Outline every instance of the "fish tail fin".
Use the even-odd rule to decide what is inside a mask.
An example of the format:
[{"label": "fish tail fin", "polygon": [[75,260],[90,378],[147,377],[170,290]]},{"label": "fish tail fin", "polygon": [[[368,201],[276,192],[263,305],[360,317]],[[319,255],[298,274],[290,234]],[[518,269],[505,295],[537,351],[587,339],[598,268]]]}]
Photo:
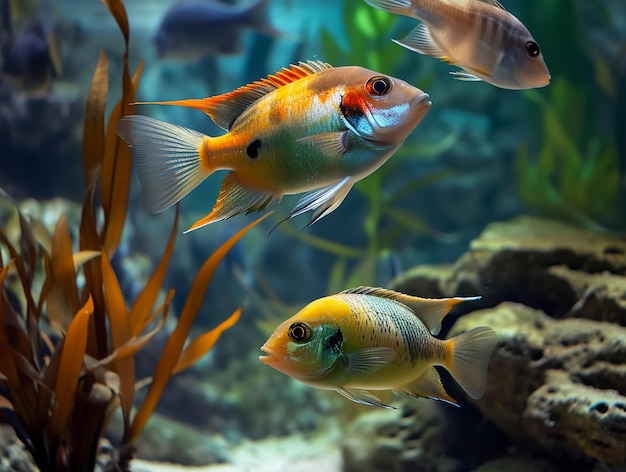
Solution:
[{"label": "fish tail fin", "polygon": [[494,330],[488,327],[478,327],[446,341],[446,348],[447,356],[444,366],[470,397],[478,399],[484,394],[486,387],[488,363],[498,338]]},{"label": "fish tail fin", "polygon": [[147,210],[154,213],[161,212],[179,201],[213,172],[202,163],[201,153],[205,140],[210,138],[199,132],[142,115],[127,115],[120,120],[117,129],[118,135],[129,145],[136,170],[141,183],[143,204]]}]

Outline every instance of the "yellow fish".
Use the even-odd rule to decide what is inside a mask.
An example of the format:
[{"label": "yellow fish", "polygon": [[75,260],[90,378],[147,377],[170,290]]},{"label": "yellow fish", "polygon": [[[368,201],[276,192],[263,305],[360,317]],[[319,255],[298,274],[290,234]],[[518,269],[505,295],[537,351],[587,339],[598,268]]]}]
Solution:
[{"label": "yellow fish", "polygon": [[228,170],[212,212],[191,226],[190,230],[240,214],[262,210],[285,195],[306,192],[290,214],[290,218],[313,209],[312,224],[338,207],[354,184],[380,167],[399,147],[431,107],[429,95],[401,80],[360,67],[350,66],[335,68],[318,60],[287,67],[268,77],[225,94],[207,98],[154,103],[186,106],[202,110],[218,125],[229,132],[219,137],[209,137],[199,132],[140,115],[131,115],[123,118],[118,126],[118,134],[130,147],[142,187],[144,204],[151,212],[159,212],[178,202],[214,171]]},{"label": "yellow fish", "polygon": [[548,85],[551,77],[538,44],[526,27],[496,0],[364,0],[370,5],[385,11],[415,18],[423,21],[403,39],[393,41],[409,49],[425,55],[436,57],[464,69],[465,72],[450,72],[459,79],[473,81],[482,80],[495,86],[507,89],[525,89],[542,87]]},{"label": "yellow fish", "polygon": [[432,299],[415,297],[381,288],[359,287],[313,301],[291,318],[279,325],[261,349],[267,356],[259,356],[262,362],[304,383],[318,388],[336,391],[354,402],[391,409],[370,391],[375,390],[389,390],[417,397],[424,397],[457,403],[444,389],[435,365],[444,366],[471,398],[480,398],[485,391],[488,362],[497,341],[496,333],[490,327],[479,327],[451,339],[443,340],[433,337],[440,332],[442,318],[456,305],[467,300],[475,300],[481,297]]}]

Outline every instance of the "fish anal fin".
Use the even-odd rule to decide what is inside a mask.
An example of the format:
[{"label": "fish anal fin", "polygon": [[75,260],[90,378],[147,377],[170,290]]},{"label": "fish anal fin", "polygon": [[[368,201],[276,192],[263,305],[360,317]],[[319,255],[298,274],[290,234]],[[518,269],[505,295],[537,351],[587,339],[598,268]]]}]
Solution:
[{"label": "fish anal fin", "polygon": [[237,178],[234,172],[230,171],[226,176],[223,182],[215,204],[211,212],[193,224],[185,233],[198,229],[206,225],[229,218],[242,213],[249,213],[262,210],[275,201],[280,199],[280,197],[268,192],[261,192],[244,186]]},{"label": "fish anal fin", "polygon": [[390,363],[395,358],[396,353],[392,348],[386,347],[373,347],[364,349],[348,354],[342,354],[340,357],[343,366],[353,374],[365,374],[374,373]]},{"label": "fish anal fin", "polygon": [[356,403],[370,406],[374,406],[389,409],[395,409],[395,407],[382,403],[379,398],[367,390],[351,388],[337,388],[336,391],[348,399]]},{"label": "fish anal fin", "polygon": [[343,131],[322,133],[298,139],[297,142],[307,142],[312,144],[325,155],[330,157],[332,159],[340,159],[349,149],[348,139],[350,131],[348,129]]},{"label": "fish anal fin", "polygon": [[438,372],[434,367],[430,367],[425,373],[413,381],[398,388],[394,389],[394,393],[399,393],[415,397],[423,397],[443,401],[458,406],[458,402],[446,392]]},{"label": "fish anal fin", "polygon": [[226,130],[230,129],[237,118],[257,100],[283,86],[332,67],[331,65],[320,61],[309,61],[292,65],[264,78],[247,85],[240,87],[233,91],[216,96],[199,99],[188,99],[172,101],[148,102],[136,102],[136,104],[149,104],[183,106],[200,110],[209,115],[215,124]]},{"label": "fish anal fin", "polygon": [[315,210],[311,220],[307,225],[308,226],[313,224],[336,209],[342,202],[348,194],[354,183],[351,177],[348,176],[338,182],[309,193],[302,197],[291,212],[288,218],[292,218],[310,210]]},{"label": "fish anal fin", "polygon": [[425,298],[413,296],[387,289],[362,286],[343,291],[340,293],[368,295],[395,301],[405,306],[417,316],[434,335],[439,334],[443,318],[448,314],[453,307],[462,302],[477,300],[481,298],[480,296],[474,297],[430,298]]},{"label": "fish anal fin", "polygon": [[488,364],[492,353],[498,340],[496,332],[488,327],[478,327],[446,341],[446,350],[448,354],[444,366],[470,397],[477,399],[482,397],[486,388]]},{"label": "fish anal fin", "polygon": [[426,24],[422,23],[415,28],[404,38],[400,40],[392,40],[396,43],[408,49],[412,50],[421,54],[439,58],[444,58],[445,56],[447,62],[452,62],[448,55],[434,40],[431,35],[431,33]]}]

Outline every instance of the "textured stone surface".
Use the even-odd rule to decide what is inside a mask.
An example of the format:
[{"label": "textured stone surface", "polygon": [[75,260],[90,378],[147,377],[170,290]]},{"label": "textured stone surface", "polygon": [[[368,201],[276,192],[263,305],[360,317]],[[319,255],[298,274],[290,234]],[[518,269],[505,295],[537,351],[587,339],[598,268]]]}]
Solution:
[{"label": "textured stone surface", "polygon": [[427,472],[452,472],[462,470],[460,462],[444,454],[452,439],[446,431],[446,419],[434,401],[422,399],[410,399],[402,403],[402,407],[395,410],[375,410],[361,415],[347,428],[342,447],[345,472],[376,472],[380,471],[399,472],[404,471]]},{"label": "textured stone surface", "polygon": [[[392,282],[393,288],[410,294],[434,297],[465,295],[482,295],[482,299],[472,307],[461,305],[444,325],[444,332],[456,315],[460,317],[448,337],[478,326],[489,325],[499,333],[500,341],[491,360],[486,394],[476,404],[486,418],[492,421],[518,446],[552,457],[566,470],[591,470],[594,466],[611,470],[626,465],[626,365],[626,236],[604,232],[595,232],[540,218],[520,217],[507,222],[490,224],[478,238],[472,242],[468,251],[453,266],[421,267],[410,270]],[[484,310],[464,315],[477,306]]]},{"label": "textured stone surface", "polygon": [[490,362],[487,390],[484,397],[476,402],[482,413],[510,435],[525,443],[536,445],[553,456],[597,460],[612,463],[626,463],[626,329],[611,323],[579,319],[554,320],[540,311],[510,302],[491,309],[483,310],[464,316],[454,326],[451,335],[479,326],[488,325],[495,329],[500,339]]},{"label": "textured stone surface", "polygon": [[[507,222],[490,224],[479,237],[472,242],[467,253],[452,266],[418,268],[408,271],[391,283],[396,290],[424,296],[483,295],[482,306],[494,306],[503,301],[515,301],[544,311],[553,317],[566,317],[574,309],[576,316],[604,319],[608,316],[626,326],[626,296],[624,292],[626,285],[626,237],[609,233],[599,233],[540,218],[520,217]],[[620,302],[606,300],[616,295]],[[601,307],[600,313],[595,309]]]}]

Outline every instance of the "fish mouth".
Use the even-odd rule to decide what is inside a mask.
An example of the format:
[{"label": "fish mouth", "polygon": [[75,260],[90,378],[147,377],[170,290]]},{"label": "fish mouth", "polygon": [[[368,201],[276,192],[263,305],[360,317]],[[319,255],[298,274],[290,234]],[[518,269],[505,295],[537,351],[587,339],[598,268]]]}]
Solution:
[{"label": "fish mouth", "polygon": [[413,103],[412,102],[413,107],[419,107],[425,104],[429,109],[432,105],[432,102],[430,101],[430,97],[428,93],[422,92],[421,94],[417,96]]},{"label": "fish mouth", "polygon": [[264,345],[259,349],[263,352],[268,355],[263,355],[259,356],[259,360],[263,363],[267,365],[271,365],[273,360],[275,359],[275,353]]}]

